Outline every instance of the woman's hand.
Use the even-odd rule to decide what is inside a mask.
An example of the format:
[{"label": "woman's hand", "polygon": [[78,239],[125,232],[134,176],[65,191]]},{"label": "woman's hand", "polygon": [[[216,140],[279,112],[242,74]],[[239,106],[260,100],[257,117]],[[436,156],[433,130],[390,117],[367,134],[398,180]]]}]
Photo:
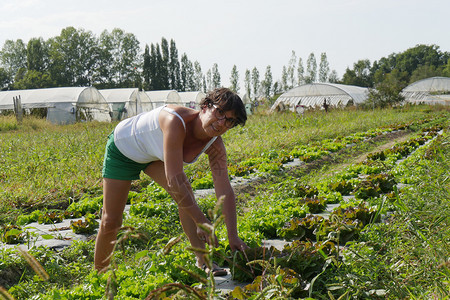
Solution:
[{"label": "woman's hand", "polygon": [[[198,226],[197,227],[197,235],[200,240],[204,242],[214,246],[214,247],[218,247],[218,240],[216,235],[214,233],[213,238],[215,240],[211,241],[211,234],[210,234]],[[204,224],[205,225],[207,226],[208,225]]]},{"label": "woman's hand", "polygon": [[237,236],[235,237],[229,238],[229,244],[232,251],[244,251],[250,248]]}]

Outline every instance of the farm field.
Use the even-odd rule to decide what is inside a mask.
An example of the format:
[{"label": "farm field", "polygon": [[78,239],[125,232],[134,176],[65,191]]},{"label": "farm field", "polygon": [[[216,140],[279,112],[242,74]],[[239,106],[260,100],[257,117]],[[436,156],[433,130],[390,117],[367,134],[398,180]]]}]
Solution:
[{"label": "farm field", "polygon": [[[411,106],[400,109],[373,110],[340,110],[308,112],[301,116],[289,113],[267,115],[263,111],[250,116],[246,126],[230,130],[224,137],[228,153],[229,172],[232,179],[240,179],[234,187],[237,195],[239,236],[252,248],[245,253],[230,253],[215,197],[207,195],[198,199],[199,205],[214,221],[219,247],[206,253],[214,260],[231,268],[233,280],[249,284],[226,294],[216,288],[214,280],[194,265],[194,259],[178,220],[177,208],[166,192],[144,175],[134,183],[129,196],[130,209],[125,218],[110,270],[100,275],[93,271],[94,239],[101,202],[101,169],[106,137],[116,124],[102,123],[84,123],[57,127],[36,119],[27,119],[20,126],[10,117],[0,117],[0,231],[3,245],[17,244],[28,251],[0,246],[0,295],[17,299],[148,299],[170,297],[178,299],[273,299],[279,297],[294,299],[443,299],[449,298],[450,214],[450,198],[449,111],[438,107]],[[27,230],[27,225],[33,222],[58,224],[62,219],[83,217],[84,222],[74,222],[70,228],[89,237],[87,241],[73,241],[71,246],[61,249],[33,247],[38,235]],[[211,189],[212,182],[204,155],[197,163],[185,169],[194,189]],[[263,247],[264,239],[282,239],[289,242],[283,250]],[[65,239],[56,232],[47,239]]]}]

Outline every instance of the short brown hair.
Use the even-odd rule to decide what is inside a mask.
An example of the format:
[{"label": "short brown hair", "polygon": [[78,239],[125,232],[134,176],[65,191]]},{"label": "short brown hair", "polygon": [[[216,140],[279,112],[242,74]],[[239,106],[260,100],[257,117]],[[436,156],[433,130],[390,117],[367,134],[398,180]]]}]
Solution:
[{"label": "short brown hair", "polygon": [[247,119],[246,109],[240,97],[234,92],[227,88],[219,88],[209,92],[204,99],[201,100],[200,105],[201,108],[208,107],[213,104],[218,104],[222,110],[227,111],[234,111],[238,124],[244,126]]}]

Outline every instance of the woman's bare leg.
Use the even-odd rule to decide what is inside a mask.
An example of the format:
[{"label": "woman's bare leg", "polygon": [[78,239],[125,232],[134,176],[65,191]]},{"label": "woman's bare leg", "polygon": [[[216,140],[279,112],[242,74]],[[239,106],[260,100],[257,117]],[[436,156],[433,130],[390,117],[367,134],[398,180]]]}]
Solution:
[{"label": "woman's bare leg", "polygon": [[[205,242],[199,239],[197,232],[197,225],[190,216],[179,211],[179,216],[182,227],[190,242],[193,248],[205,249]],[[144,171],[147,175],[151,177],[154,181],[163,187],[167,192],[168,186],[164,168],[164,163],[160,161],[156,161],[151,163]],[[197,263],[200,268],[205,262],[204,258],[202,253],[195,253],[197,257]]]},{"label": "woman's bare leg", "polygon": [[103,180],[103,207],[101,221],[96,241],[95,248],[94,262],[96,271],[102,271],[109,266],[110,260],[110,256],[113,250],[117,237],[118,231],[121,227],[123,219],[123,213],[127,200],[129,191],[131,187],[131,180],[121,180],[105,178]]}]

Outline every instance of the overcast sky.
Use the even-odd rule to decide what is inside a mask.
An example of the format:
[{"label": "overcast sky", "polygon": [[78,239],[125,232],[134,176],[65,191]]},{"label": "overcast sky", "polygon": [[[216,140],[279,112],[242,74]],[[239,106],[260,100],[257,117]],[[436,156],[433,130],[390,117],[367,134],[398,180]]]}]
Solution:
[{"label": "overcast sky", "polygon": [[59,35],[62,29],[69,26],[90,31],[98,37],[103,30],[111,31],[116,28],[135,34],[143,49],[146,44],[160,43],[162,37],[175,40],[180,55],[185,52],[191,61],[199,61],[204,73],[217,62],[224,86],[228,86],[232,66],[236,64],[242,81],[246,69],[257,67],[262,78],[267,65],[271,66],[274,80],[280,80],[283,65],[287,65],[293,50],[303,61],[305,67],[309,53],[314,53],[318,64],[322,52],[326,52],[331,69],[337,70],[340,79],[347,68],[360,59],[368,59],[372,62],[393,53],[402,52],[418,44],[437,44],[442,51],[450,51],[450,0],[379,0],[375,1],[355,0],[230,0],[226,1],[210,0],[88,0],[26,0],[14,1],[0,0],[0,47],[8,40],[22,39],[26,44],[30,38],[41,37],[45,39]]}]

